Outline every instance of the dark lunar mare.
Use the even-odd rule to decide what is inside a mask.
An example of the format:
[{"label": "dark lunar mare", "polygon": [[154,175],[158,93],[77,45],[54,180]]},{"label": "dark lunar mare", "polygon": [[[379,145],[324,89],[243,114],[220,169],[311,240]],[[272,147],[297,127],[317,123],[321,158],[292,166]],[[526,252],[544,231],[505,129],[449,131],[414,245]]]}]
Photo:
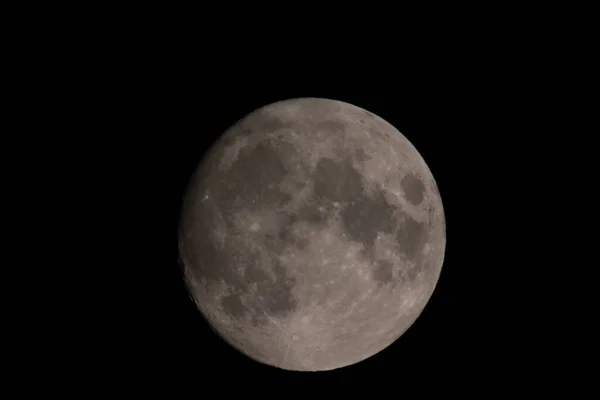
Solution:
[{"label": "dark lunar mare", "polygon": [[379,286],[387,284],[392,282],[393,278],[393,274],[392,269],[393,265],[391,261],[385,260],[376,260],[373,266],[373,270],[372,275],[374,279],[378,284]]},{"label": "dark lunar mare", "polygon": [[219,207],[228,212],[225,217],[231,217],[231,212],[243,210],[253,210],[271,207],[275,209],[280,208],[292,198],[289,194],[281,192],[277,187],[285,178],[288,172],[282,157],[281,150],[274,148],[276,144],[272,141],[262,141],[253,149],[248,147],[241,149],[235,162],[228,170],[218,175],[218,181],[210,186],[214,189],[213,196]]},{"label": "dark lunar mare", "polygon": [[336,161],[328,158],[321,158],[318,162],[315,170],[313,174],[314,194],[318,198],[334,202],[345,202],[358,196],[362,191],[362,179],[360,173],[353,167],[351,158],[346,158],[340,161]]},{"label": "dark lunar mare", "polygon": [[422,181],[418,178],[411,174],[406,174],[401,181],[401,186],[404,192],[404,196],[410,203],[414,205],[418,205],[422,202],[424,197],[425,187]]},{"label": "dark lunar mare", "polygon": [[365,192],[361,192],[360,195],[355,197],[350,201],[342,212],[342,219],[346,228],[346,231],[352,239],[363,244],[365,252],[370,253],[379,232],[393,233],[396,226],[396,222],[395,215],[398,209],[388,204],[381,192],[377,191],[371,198]]},{"label": "dark lunar mare", "polygon": [[[232,166],[227,171],[214,171],[204,184],[210,187],[210,200],[201,201],[200,195],[196,195],[192,215],[186,218],[195,222],[188,227],[189,236],[184,240],[183,251],[191,262],[193,277],[198,281],[216,282],[221,281],[227,286],[229,293],[221,299],[221,306],[231,316],[239,319],[249,316],[254,323],[259,325],[266,322],[265,313],[274,317],[284,316],[295,310],[298,302],[291,293],[296,279],[290,276],[273,256],[269,260],[272,266],[273,278],[261,267],[264,263],[264,255],[252,250],[243,239],[244,232],[237,232],[232,217],[236,212],[263,209],[279,209],[289,201],[291,196],[278,190],[277,184],[281,183],[288,173],[283,158],[290,149],[272,141],[262,141],[253,149],[243,148]],[[216,230],[219,225],[219,217],[227,229],[224,246],[219,248],[215,239],[207,235]],[[281,213],[278,219],[281,225],[278,230],[284,233],[295,217]],[[284,249],[281,240],[287,240],[277,232],[272,251]],[[256,284],[257,296],[245,296],[253,284]],[[237,269],[241,267],[244,272],[240,274]],[[243,296],[246,300],[246,305],[242,301]]]},{"label": "dark lunar mare", "polygon": [[401,252],[410,260],[417,260],[423,246],[427,240],[427,230],[425,224],[416,221],[407,214],[401,213],[397,231],[396,232],[396,239]]},{"label": "dark lunar mare", "polygon": [[294,229],[297,224],[306,223],[315,226],[323,226],[326,222],[326,218],[325,213],[321,212],[317,205],[309,202],[295,210],[287,212],[282,211],[275,213],[274,220],[275,230],[264,232],[262,240],[265,247],[272,253],[280,253],[285,247],[290,246],[301,250],[308,246],[308,239],[295,234]]},{"label": "dark lunar mare", "polygon": [[[314,187],[314,194],[322,203],[333,202],[339,202],[344,204],[341,215],[345,230],[351,240],[361,243],[363,247],[363,254],[373,261],[372,277],[380,284],[389,283],[392,279],[392,264],[385,260],[374,260],[374,245],[379,233],[395,234],[398,248],[403,255],[409,260],[414,261],[415,265],[405,276],[413,279],[422,266],[419,255],[427,239],[426,226],[416,221],[400,208],[390,205],[385,198],[382,190],[376,190],[374,194],[369,195],[365,192],[360,174],[353,165],[352,158],[348,157],[338,161],[326,158],[319,160],[313,175]],[[424,187],[421,181],[415,182],[413,175],[408,175],[403,182],[411,202],[422,202]]]}]

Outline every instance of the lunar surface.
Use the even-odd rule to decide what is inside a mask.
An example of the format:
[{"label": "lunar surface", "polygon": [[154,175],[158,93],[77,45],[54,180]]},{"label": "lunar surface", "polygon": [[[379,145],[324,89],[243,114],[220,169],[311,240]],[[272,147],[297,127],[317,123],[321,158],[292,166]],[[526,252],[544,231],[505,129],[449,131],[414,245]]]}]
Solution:
[{"label": "lunar surface", "polygon": [[274,103],[251,113],[229,129],[205,156],[191,180],[182,207],[179,237],[180,251],[187,287],[198,308],[221,337],[244,354],[260,362],[286,370],[309,371],[330,370],[354,364],[383,350],[403,334],[422,312],[437,283],[443,263],[446,239],[443,206],[434,178],[419,153],[401,133],[384,120],[365,110],[343,102],[325,99],[301,98]]}]

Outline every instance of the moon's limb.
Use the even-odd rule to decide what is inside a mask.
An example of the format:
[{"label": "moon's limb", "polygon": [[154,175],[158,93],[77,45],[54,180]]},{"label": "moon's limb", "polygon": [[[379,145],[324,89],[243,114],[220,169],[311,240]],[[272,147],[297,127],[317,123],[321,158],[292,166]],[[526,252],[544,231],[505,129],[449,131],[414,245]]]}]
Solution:
[{"label": "moon's limb", "polygon": [[432,175],[416,149],[392,126],[369,112],[345,103],[322,99],[296,99],[269,105],[251,114],[230,129],[210,152],[191,181],[181,219],[180,248],[190,291],[197,305],[217,332],[242,352],[262,362],[285,369],[300,370],[327,370],[356,363],[387,347],[414,322],[431,296],[440,273],[445,245],[445,224],[442,204]]}]

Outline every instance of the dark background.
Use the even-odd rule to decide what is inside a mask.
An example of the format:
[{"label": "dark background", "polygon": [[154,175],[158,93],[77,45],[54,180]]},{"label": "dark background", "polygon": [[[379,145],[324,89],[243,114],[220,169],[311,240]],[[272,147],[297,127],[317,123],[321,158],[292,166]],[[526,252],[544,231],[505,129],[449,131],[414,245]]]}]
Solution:
[{"label": "dark background", "polygon": [[[491,393],[523,386],[550,389],[579,365],[591,372],[588,347],[580,353],[573,350],[581,331],[573,328],[575,320],[595,321],[597,312],[577,316],[576,310],[598,291],[581,289],[597,262],[579,254],[595,245],[583,245],[584,230],[558,226],[573,219],[589,227],[595,178],[576,179],[584,170],[594,170],[597,156],[584,156],[582,150],[596,148],[575,137],[578,132],[593,138],[597,129],[578,120],[592,108],[595,93],[583,69],[593,66],[586,38],[593,37],[583,9],[570,14],[561,8],[458,10],[459,19],[439,7],[416,16],[404,13],[360,6],[355,20],[336,13],[333,19],[308,6],[306,18],[295,22],[289,15],[302,11],[298,8],[261,22],[236,8],[219,21],[209,10],[168,12],[161,7],[146,9],[65,10],[27,9],[8,39],[18,51],[6,61],[18,72],[5,77],[18,88],[10,103],[20,109],[15,137],[24,139],[27,156],[44,162],[40,167],[12,165],[8,173],[28,175],[22,182],[34,193],[5,191],[28,208],[23,214],[6,207],[7,214],[34,216],[23,235],[12,234],[25,245],[17,265],[28,274],[23,286],[38,282],[53,294],[47,298],[35,289],[22,290],[36,310],[21,316],[35,322],[22,347],[11,345],[27,368],[25,387],[47,388],[30,379],[30,369],[39,369],[50,381],[76,388],[82,377],[93,377],[94,385],[84,385],[86,392],[122,386],[171,398],[175,392],[208,397],[239,394],[282,397],[276,386],[286,385],[286,395],[300,389],[330,388],[338,395],[377,390],[426,395],[457,389]],[[180,274],[177,250],[177,225],[185,184],[211,142],[230,125],[251,110],[271,102],[301,96],[319,96],[346,101],[374,112],[398,128],[420,151],[437,181],[448,220],[446,258],[438,286],[422,316],[392,347],[357,365],[327,373],[293,373],[264,366],[247,359],[217,338],[188,298]],[[41,270],[67,285],[64,290],[31,272],[30,255],[42,255]],[[40,364],[20,355],[35,343],[52,353]],[[49,247],[65,252],[55,259],[36,245],[56,239]],[[583,362],[563,362],[563,353],[585,358]],[[16,147],[8,142],[4,149],[11,164]],[[250,23],[246,27],[229,18],[231,12]],[[46,301],[57,294],[65,302],[55,306]],[[575,331],[576,339],[566,339],[566,330]],[[67,225],[67,215],[76,217],[74,226]],[[66,364],[71,371],[54,376]]]},{"label": "dark background", "polygon": [[[501,124],[498,97],[507,94],[501,77],[468,71],[417,67],[411,71],[358,69],[343,72],[318,66],[290,71],[243,71],[225,66],[201,71],[174,68],[161,71],[161,77],[151,74],[133,86],[136,92],[126,113],[138,116],[129,134],[137,139],[123,144],[124,163],[129,163],[118,200],[126,204],[127,232],[123,245],[129,255],[122,266],[133,284],[122,288],[129,301],[121,310],[122,320],[113,337],[122,351],[115,360],[116,365],[157,383],[210,386],[212,381],[224,381],[227,389],[235,392],[258,382],[294,383],[309,388],[314,385],[334,387],[342,382],[351,393],[358,381],[376,385],[383,381],[428,386],[432,379],[453,382],[455,376],[483,381],[498,379],[497,365],[504,362],[519,325],[505,323],[508,304],[506,293],[496,296],[507,257],[498,248],[497,238],[504,240],[506,204],[501,205],[495,153],[514,140]],[[346,101],[375,113],[399,129],[416,147],[427,163],[437,181],[445,209],[447,225],[447,244],[444,265],[438,285],[427,307],[412,327],[393,345],[369,359],[347,368],[323,373],[299,373],[280,370],[252,361],[229,346],[211,330],[188,296],[181,275],[177,245],[177,230],[181,203],[187,181],[211,143],[233,123],[252,110],[275,101],[295,97],[322,97]]]},{"label": "dark background", "polygon": [[[389,58],[373,57],[357,62],[344,52],[303,53],[265,46],[259,56],[254,42],[216,50],[202,43],[189,47],[171,42],[141,48],[134,43],[119,47],[123,57],[97,61],[93,84],[102,105],[93,111],[99,131],[89,152],[107,149],[97,167],[105,190],[97,191],[103,206],[94,210],[102,226],[109,225],[105,238],[113,251],[96,272],[112,282],[98,301],[105,324],[95,323],[93,330],[95,351],[109,358],[107,373],[126,382],[140,382],[173,391],[227,390],[230,394],[264,392],[264,382],[296,388],[329,388],[351,394],[363,386],[387,388],[390,383],[425,393],[438,391],[436,384],[465,388],[468,382],[501,388],[533,381],[531,374],[554,355],[541,349],[543,341],[532,329],[546,306],[536,299],[538,287],[525,277],[542,275],[550,264],[540,262],[539,234],[545,206],[538,198],[546,182],[538,179],[542,165],[536,156],[544,150],[543,132],[536,126],[540,105],[538,100],[549,89],[537,64],[521,62],[530,50],[512,48],[513,57],[504,57],[488,42],[458,49],[447,43],[437,48],[426,47],[420,56]],[[322,97],[345,101],[373,112],[392,124],[413,143],[428,164],[438,185],[447,218],[447,241],[445,259],[439,283],[427,307],[412,327],[391,347],[356,365],[325,373],[299,373],[280,370],[254,362],[230,347],[211,330],[189,298],[182,279],[177,246],[177,231],[181,204],[188,179],[213,141],[242,116],[270,102],[297,97]]]}]

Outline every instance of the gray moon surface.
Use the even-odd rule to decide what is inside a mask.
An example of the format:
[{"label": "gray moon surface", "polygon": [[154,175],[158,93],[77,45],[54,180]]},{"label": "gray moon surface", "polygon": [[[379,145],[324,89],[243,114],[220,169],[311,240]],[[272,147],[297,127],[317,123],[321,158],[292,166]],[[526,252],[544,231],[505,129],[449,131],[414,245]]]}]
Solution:
[{"label": "gray moon surface", "polygon": [[422,156],[399,131],[383,119],[361,108],[339,101],[315,98],[300,98],[273,103],[252,112],[226,131],[204,157],[191,179],[183,202],[179,230],[179,248],[187,287],[192,298],[213,329],[228,343],[252,359],[281,369],[301,371],[325,371],[348,366],[368,358],[389,346],[414,323],[431,297],[441,272],[446,242],[444,209],[435,181]]}]

